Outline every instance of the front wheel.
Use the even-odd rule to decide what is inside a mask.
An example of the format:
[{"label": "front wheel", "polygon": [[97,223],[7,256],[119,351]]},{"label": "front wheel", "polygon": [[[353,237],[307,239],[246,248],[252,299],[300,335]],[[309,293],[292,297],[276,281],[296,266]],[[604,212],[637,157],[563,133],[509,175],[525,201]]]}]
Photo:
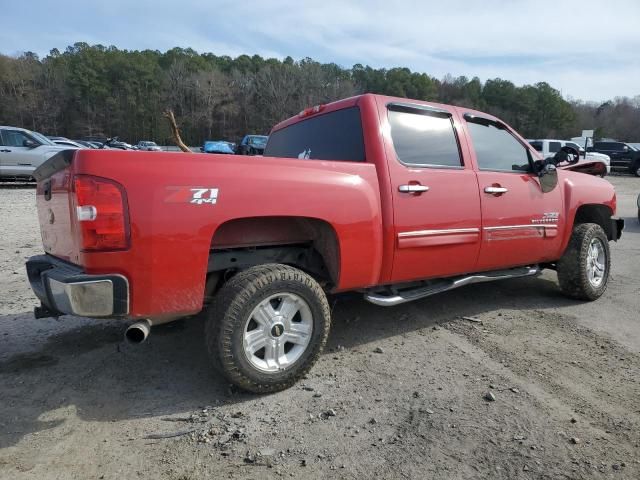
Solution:
[{"label": "front wheel", "polygon": [[565,295],[573,298],[592,301],[600,297],[606,289],[610,270],[610,252],[607,236],[599,224],[585,223],[575,226],[567,248],[561,259],[557,263],[557,271],[560,288]]},{"label": "front wheel", "polygon": [[232,383],[245,390],[257,393],[276,392],[290,387],[308,372],[319,356],[326,342],[330,326],[330,312],[326,296],[318,283],[310,276],[300,270],[284,265],[270,264],[253,267],[236,275],[217,294],[210,311],[206,326],[206,340],[209,354],[215,366]]}]

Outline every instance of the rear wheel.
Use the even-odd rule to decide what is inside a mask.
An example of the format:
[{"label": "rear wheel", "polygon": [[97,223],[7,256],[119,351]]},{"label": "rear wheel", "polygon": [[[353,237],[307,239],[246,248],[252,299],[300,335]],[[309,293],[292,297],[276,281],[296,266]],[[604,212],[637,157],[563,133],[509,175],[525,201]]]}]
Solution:
[{"label": "rear wheel", "polygon": [[568,246],[562,257],[557,263],[557,270],[560,287],[563,293],[570,297],[583,300],[594,300],[600,297],[606,289],[609,276],[610,264],[610,254],[608,240],[604,231],[598,224],[586,223],[575,226]]},{"label": "rear wheel", "polygon": [[210,311],[206,326],[206,340],[209,354],[215,366],[229,381],[245,390],[258,393],[274,392],[288,388],[301,378],[311,368],[325,345],[330,327],[330,313],[326,296],[317,282],[303,271],[284,265],[273,264],[254,267],[236,275],[218,292]]}]

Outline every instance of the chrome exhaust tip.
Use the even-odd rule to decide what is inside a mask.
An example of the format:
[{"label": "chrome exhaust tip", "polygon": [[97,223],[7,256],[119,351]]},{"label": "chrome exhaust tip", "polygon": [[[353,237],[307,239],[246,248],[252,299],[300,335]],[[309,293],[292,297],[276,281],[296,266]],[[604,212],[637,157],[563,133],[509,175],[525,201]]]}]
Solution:
[{"label": "chrome exhaust tip", "polygon": [[149,320],[142,320],[144,321],[139,321],[131,325],[126,329],[125,334],[125,340],[129,343],[134,344],[138,344],[142,343],[146,340],[150,333],[151,328],[151,324]]}]

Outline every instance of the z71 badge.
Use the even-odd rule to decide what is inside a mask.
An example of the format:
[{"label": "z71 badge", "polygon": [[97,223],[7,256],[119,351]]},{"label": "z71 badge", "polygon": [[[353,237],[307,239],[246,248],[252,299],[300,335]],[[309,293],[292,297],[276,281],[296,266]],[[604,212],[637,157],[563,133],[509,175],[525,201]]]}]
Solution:
[{"label": "z71 badge", "polygon": [[171,192],[169,194],[165,199],[165,203],[189,203],[197,205],[213,205],[217,203],[218,196],[219,192],[219,188],[191,187],[167,187],[167,190]]}]

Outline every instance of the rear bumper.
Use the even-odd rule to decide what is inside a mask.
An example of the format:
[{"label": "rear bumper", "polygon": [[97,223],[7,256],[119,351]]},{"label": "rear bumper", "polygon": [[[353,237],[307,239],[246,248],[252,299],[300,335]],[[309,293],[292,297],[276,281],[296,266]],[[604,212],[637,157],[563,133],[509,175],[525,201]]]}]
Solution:
[{"label": "rear bumper", "polygon": [[36,317],[59,316],[65,314],[99,318],[125,317],[129,312],[129,288],[128,281],[124,276],[117,274],[91,275],[85,273],[78,267],[48,255],[33,256],[25,263],[31,288],[42,303],[42,307],[36,309]]}]

